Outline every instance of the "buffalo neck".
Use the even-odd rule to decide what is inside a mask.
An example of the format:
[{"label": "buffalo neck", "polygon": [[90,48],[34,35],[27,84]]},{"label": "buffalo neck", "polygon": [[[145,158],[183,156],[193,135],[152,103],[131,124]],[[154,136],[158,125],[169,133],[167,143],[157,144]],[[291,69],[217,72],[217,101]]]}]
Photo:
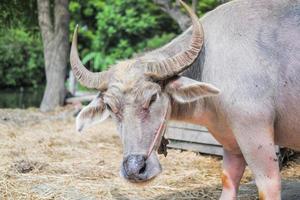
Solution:
[{"label": "buffalo neck", "polygon": [[197,101],[189,103],[181,103],[177,102],[173,99],[171,99],[171,113],[170,120],[185,122],[199,125],[208,126],[209,122],[209,118],[211,117],[212,113],[211,114],[209,107],[208,109],[207,103],[208,99],[204,98]]},{"label": "buffalo neck", "polygon": [[[209,99],[211,98],[203,98],[194,102],[188,103],[180,103],[176,102],[173,98],[171,101],[172,112],[171,113],[171,120],[181,121],[195,124],[207,126],[209,122],[210,117],[213,115],[211,111],[209,104]],[[202,81],[202,72],[204,67],[205,61],[205,44],[204,44],[200,53],[198,57],[195,61],[182,75],[189,78],[199,81]]]}]

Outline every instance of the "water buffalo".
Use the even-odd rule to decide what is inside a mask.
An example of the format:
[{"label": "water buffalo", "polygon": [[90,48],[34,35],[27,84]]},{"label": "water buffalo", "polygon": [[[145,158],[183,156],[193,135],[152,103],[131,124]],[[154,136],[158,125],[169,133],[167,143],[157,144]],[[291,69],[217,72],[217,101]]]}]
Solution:
[{"label": "water buffalo", "polygon": [[81,63],[77,50],[77,29],[74,34],[70,59],[73,72],[80,83],[89,88],[96,88],[101,92],[92,102],[81,111],[77,118],[77,129],[81,130],[89,124],[102,121],[110,115],[114,119],[122,140],[124,156],[121,168],[122,176],[132,182],[141,182],[149,180],[162,172],[155,150],[158,145],[167,120],[179,120],[205,126],[224,147],[222,183],[223,187],[221,199],[236,199],[239,183],[247,163],[254,174],[259,193],[260,199],[280,200],[281,186],[278,162],[274,146],[275,144],[295,149],[300,149],[300,80],[300,0],[237,0],[225,4],[210,12],[199,20],[187,5],[181,2],[192,19],[192,27],[163,47],[136,58],[120,62],[107,71],[96,73],[88,71]]}]

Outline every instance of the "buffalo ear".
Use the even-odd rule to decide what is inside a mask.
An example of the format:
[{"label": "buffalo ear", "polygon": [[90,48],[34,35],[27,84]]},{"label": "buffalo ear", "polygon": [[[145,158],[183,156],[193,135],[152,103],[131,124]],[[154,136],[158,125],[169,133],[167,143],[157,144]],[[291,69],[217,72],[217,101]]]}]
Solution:
[{"label": "buffalo ear", "polygon": [[110,114],[105,104],[101,95],[99,93],[96,98],[85,107],[81,110],[76,119],[76,127],[77,131],[81,132],[83,129],[91,125],[96,123],[101,122],[108,118],[109,114]]},{"label": "buffalo ear", "polygon": [[206,83],[197,81],[186,77],[179,76],[174,79],[169,81],[166,86],[165,91],[171,95],[175,100],[181,103],[185,103],[192,102],[204,97],[214,96],[219,94],[220,90],[211,84]]}]

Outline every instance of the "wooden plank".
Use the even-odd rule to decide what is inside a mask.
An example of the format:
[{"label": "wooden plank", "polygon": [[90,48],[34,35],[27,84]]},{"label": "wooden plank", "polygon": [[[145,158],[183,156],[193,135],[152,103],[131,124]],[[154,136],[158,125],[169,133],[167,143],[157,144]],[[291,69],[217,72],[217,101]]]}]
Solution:
[{"label": "wooden plank", "polygon": [[173,140],[169,140],[170,143],[168,145],[169,148],[182,149],[197,152],[208,154],[210,154],[222,156],[223,154],[223,148],[219,146],[209,145],[194,143],[181,141]]},{"label": "wooden plank", "polygon": [[180,122],[174,121],[170,121],[168,124],[169,127],[184,129],[198,130],[207,131],[208,131],[205,127],[198,125],[187,123]]},{"label": "wooden plank", "polygon": [[221,146],[214,138],[209,132],[194,130],[187,130],[169,127],[167,130],[166,134],[166,138],[171,139],[183,141],[198,143],[205,144],[210,144],[214,145]]},{"label": "wooden plank", "polygon": [[206,133],[210,132],[204,127],[200,128],[192,128],[192,129],[188,127],[178,127],[174,126],[176,127],[172,126],[167,126],[170,128],[175,129],[186,130],[195,131],[208,132]]}]

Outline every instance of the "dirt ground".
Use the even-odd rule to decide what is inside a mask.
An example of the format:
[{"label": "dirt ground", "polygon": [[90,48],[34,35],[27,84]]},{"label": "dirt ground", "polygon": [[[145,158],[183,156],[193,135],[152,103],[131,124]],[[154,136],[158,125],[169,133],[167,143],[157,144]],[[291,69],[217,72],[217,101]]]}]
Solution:
[{"label": "dirt ground", "polygon": [[[163,169],[162,174],[148,184],[141,185],[131,184],[119,177],[119,169],[122,157],[122,148],[114,125],[111,120],[92,127],[80,134],[75,132],[74,110],[69,107],[58,109],[54,112],[47,114],[41,113],[35,109],[20,110],[14,109],[0,109],[0,199],[73,199],[89,200],[96,199],[138,199],[143,200],[158,199],[217,199],[221,190],[220,178],[221,168],[221,159],[217,157],[200,155],[192,152],[182,152],[178,150],[169,150],[167,157],[159,156]],[[292,161],[283,169],[282,174],[284,180],[284,192],[290,194],[300,192],[300,166],[299,161]],[[257,194],[252,182],[251,174],[247,168],[243,181],[239,199],[256,199]]]}]

